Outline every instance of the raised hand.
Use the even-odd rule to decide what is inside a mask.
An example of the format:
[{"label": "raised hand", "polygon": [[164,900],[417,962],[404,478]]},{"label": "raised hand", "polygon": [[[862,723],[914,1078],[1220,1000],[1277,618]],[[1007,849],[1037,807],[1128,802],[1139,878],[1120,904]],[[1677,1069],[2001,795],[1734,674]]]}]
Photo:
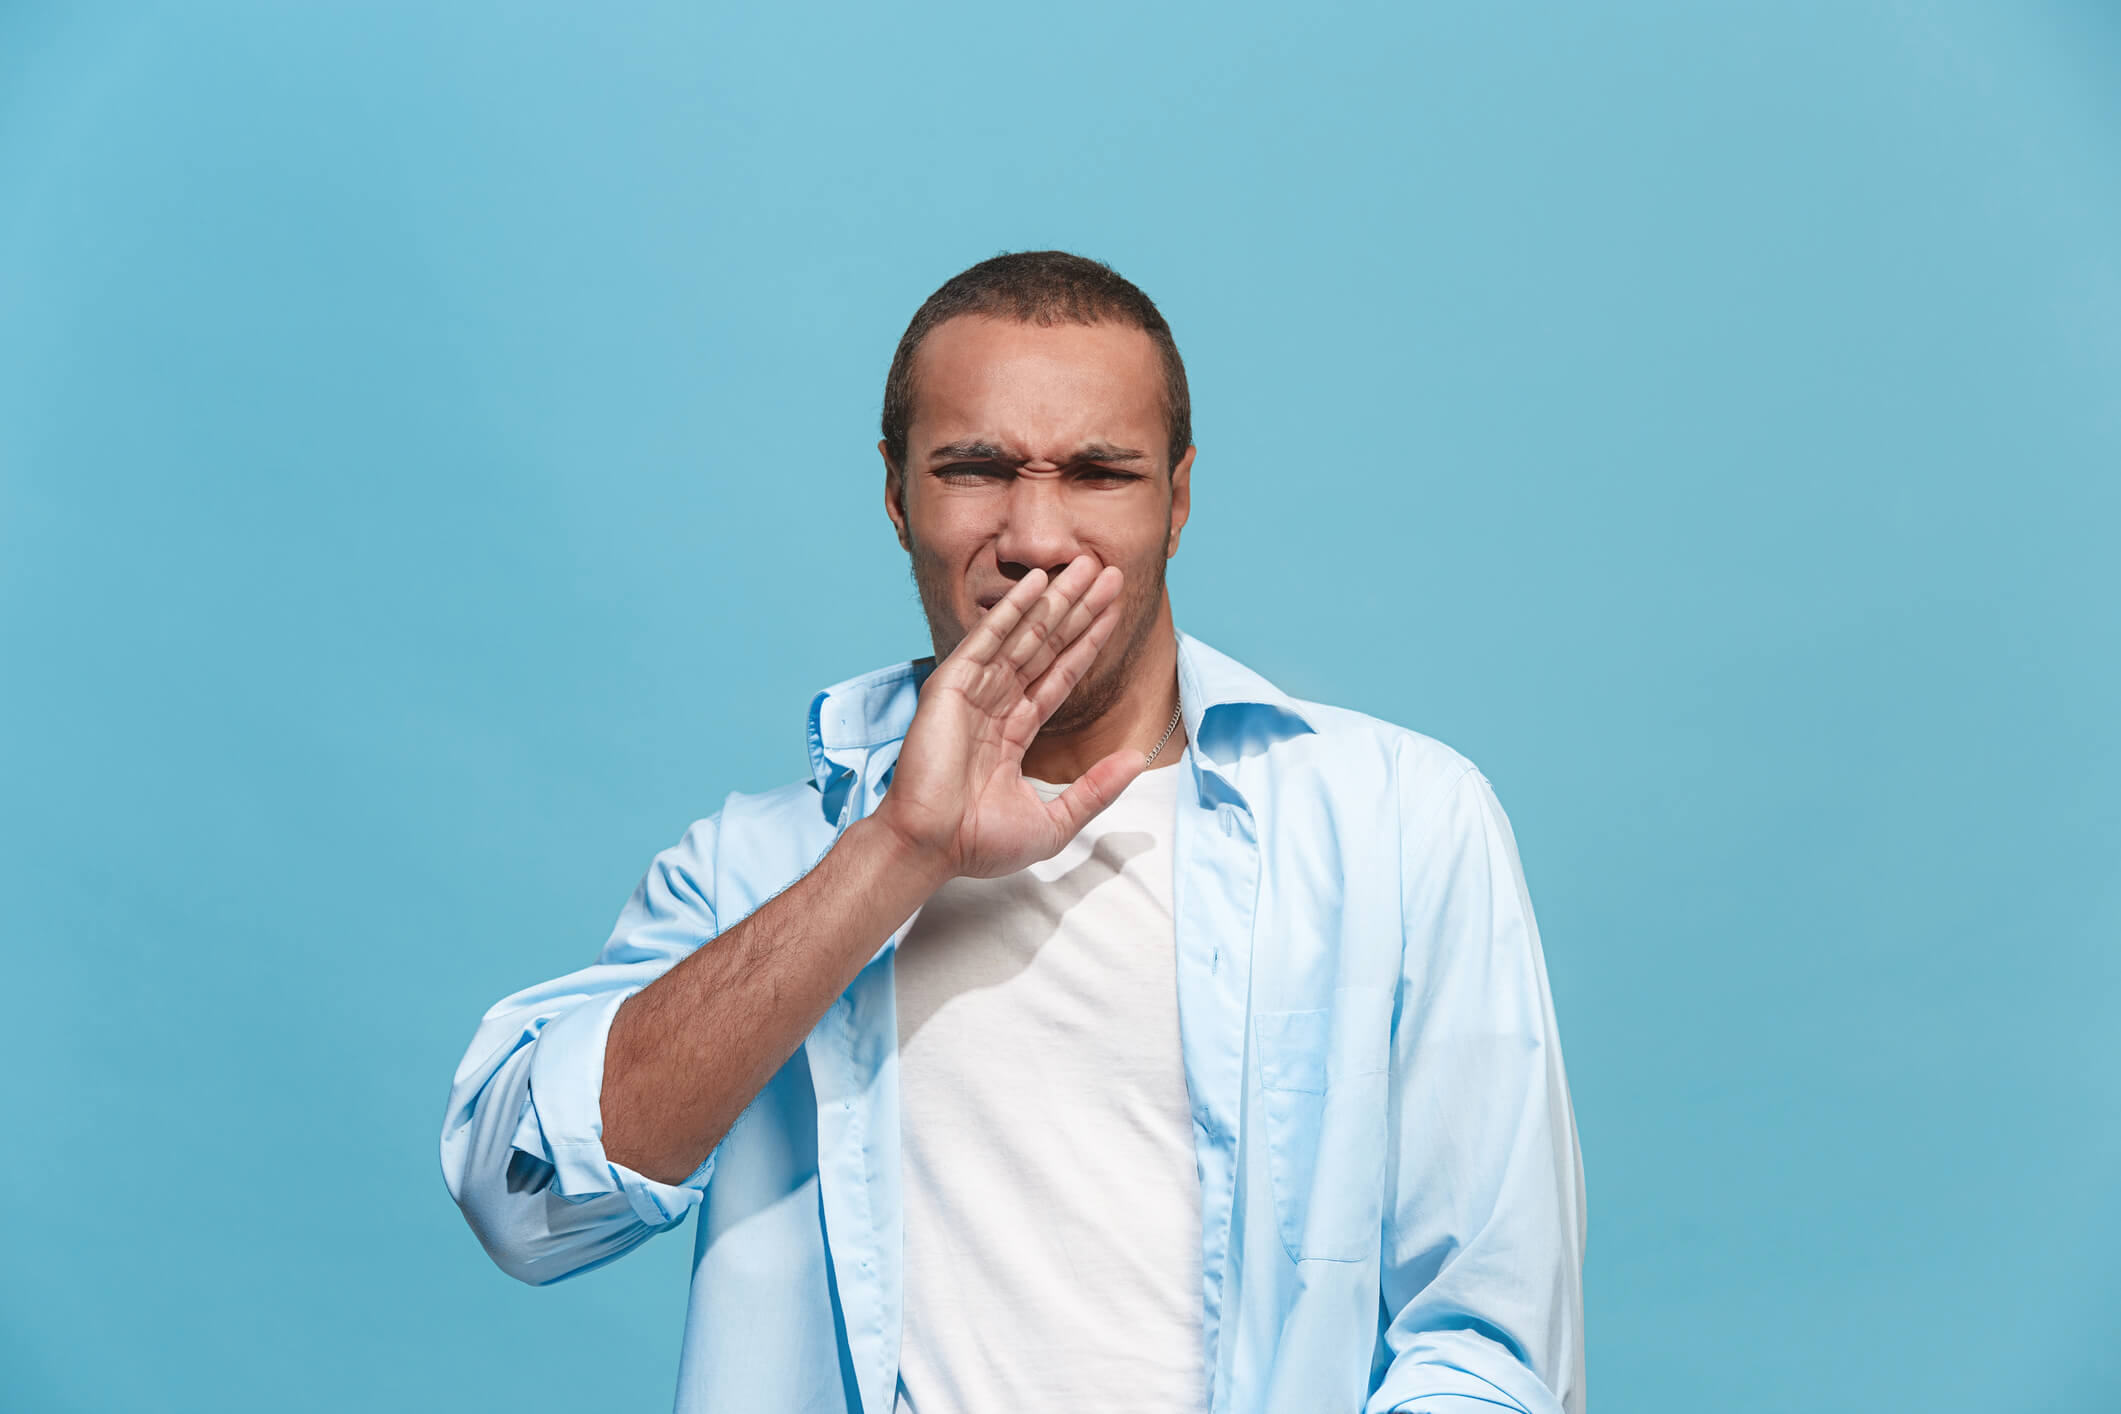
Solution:
[{"label": "raised hand", "polygon": [[1000,876],[1053,856],[1120,793],[1145,766],[1141,751],[1123,749],[1103,758],[1051,802],[1043,800],[1021,775],[1022,756],[1046,721],[1085,674],[1117,624],[1122,571],[1082,554],[1051,579],[1035,568],[993,607],[928,677],[886,793],[874,817],[951,875]]}]

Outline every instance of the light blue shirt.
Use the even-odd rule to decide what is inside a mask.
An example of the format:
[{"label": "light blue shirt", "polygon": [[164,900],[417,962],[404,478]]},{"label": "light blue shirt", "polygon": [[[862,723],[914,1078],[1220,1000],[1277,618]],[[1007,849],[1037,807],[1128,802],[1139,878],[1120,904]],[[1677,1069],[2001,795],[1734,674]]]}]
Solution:
[{"label": "light blue shirt", "polygon": [[[1214,1413],[1583,1414],[1585,1388],[1581,1278],[1586,1226],[1581,1160],[1544,961],[1511,830],[1487,780],[1463,757],[1430,738],[1359,713],[1290,698],[1241,664],[1181,633],[1178,680],[1188,739],[1174,839],[1177,1002],[1202,1201],[1201,1343]],[[886,789],[929,659],[857,677],[817,695],[808,718],[813,778],[762,794],[736,794],[657,857],[592,966],[505,998],[486,1015],[455,1077],[440,1142],[446,1184],[495,1262],[522,1281],[543,1285],[601,1266],[700,1210],[676,1409],[724,1414],[891,1414],[896,1389],[902,1299],[895,933],[691,1177],[673,1186],[612,1163],[600,1143],[600,1094],[607,1029],[619,1004],[803,874]]]}]

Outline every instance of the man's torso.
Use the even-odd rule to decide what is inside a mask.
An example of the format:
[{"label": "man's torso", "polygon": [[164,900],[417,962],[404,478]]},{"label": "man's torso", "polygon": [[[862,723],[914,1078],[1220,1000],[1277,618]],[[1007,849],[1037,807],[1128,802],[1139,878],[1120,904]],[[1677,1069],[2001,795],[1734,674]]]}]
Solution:
[{"label": "man's torso", "polygon": [[[1205,1408],[1200,1317],[1200,1195],[1179,1033],[1172,917],[1173,835],[1180,768],[1147,771],[1055,857],[1003,878],[951,880],[928,901],[895,958],[906,1281],[899,1414],[955,1414],[1026,1406],[1196,1412]],[[1060,787],[1033,783],[1050,800]]]}]

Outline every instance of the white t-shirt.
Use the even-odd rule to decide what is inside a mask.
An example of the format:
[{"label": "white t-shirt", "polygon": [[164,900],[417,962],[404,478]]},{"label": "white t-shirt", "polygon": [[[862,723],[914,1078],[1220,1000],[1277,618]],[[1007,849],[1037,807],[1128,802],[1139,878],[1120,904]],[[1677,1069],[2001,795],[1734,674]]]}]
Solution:
[{"label": "white t-shirt", "polygon": [[[953,879],[931,896],[895,957],[902,1122],[905,1307],[898,1414],[1198,1414],[1204,1407],[1199,1179],[1178,1032],[1172,901],[1174,821],[1181,770],[1178,763],[1146,771],[1056,857],[1002,879]],[[1050,800],[1062,787],[1033,782]]]}]

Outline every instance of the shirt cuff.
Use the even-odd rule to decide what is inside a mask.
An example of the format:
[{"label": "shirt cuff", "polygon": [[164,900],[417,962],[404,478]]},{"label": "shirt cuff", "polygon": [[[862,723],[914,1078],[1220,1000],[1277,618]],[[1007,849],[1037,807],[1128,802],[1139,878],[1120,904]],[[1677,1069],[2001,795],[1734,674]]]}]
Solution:
[{"label": "shirt cuff", "polygon": [[1513,1387],[1508,1389],[1488,1378],[1449,1365],[1430,1363],[1406,1364],[1395,1361],[1367,1408],[1382,1414],[1562,1414],[1561,1404],[1526,1370],[1514,1379],[1502,1370],[1493,1372]]},{"label": "shirt cuff", "polygon": [[608,1158],[601,1141],[601,1091],[607,1035],[618,1008],[637,988],[584,1002],[546,1022],[537,1039],[531,1060],[527,1101],[512,1145],[550,1165],[555,1171],[554,1187],[561,1198],[574,1202],[620,1192],[643,1223],[660,1229],[680,1221],[701,1201],[716,1160],[712,1151],[693,1174],[677,1185],[658,1182]]}]

